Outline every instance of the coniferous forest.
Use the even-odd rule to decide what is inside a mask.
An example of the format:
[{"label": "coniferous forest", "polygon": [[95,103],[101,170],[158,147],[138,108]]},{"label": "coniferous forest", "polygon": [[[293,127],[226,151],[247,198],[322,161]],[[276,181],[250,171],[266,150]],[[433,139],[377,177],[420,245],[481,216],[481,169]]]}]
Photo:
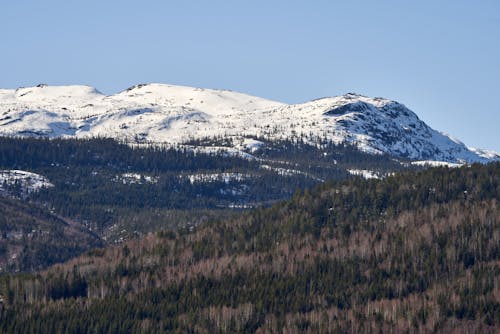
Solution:
[{"label": "coniferous forest", "polygon": [[500,0],[468,1],[40,1],[1,1],[0,94],[0,334],[500,334],[500,98],[493,98],[500,87]]},{"label": "coniferous forest", "polygon": [[[388,156],[376,156],[363,153],[348,145],[334,145],[325,141],[318,146],[311,146],[302,141],[269,142],[250,157],[227,153],[223,148],[231,146],[225,138],[209,138],[192,142],[180,147],[141,145],[131,146],[111,139],[99,138],[84,140],[67,139],[7,138],[0,138],[0,170],[20,170],[40,174],[54,185],[27,193],[19,183],[0,183],[0,218],[1,228],[0,249],[4,255],[0,260],[0,272],[33,271],[67,260],[99,245],[113,244],[161,230],[191,229],[201,223],[213,220],[229,219],[239,215],[241,211],[257,207],[267,207],[281,200],[291,198],[297,189],[311,188],[325,180],[350,178],[347,168],[368,168],[382,174],[410,168]],[[206,147],[211,153],[197,151],[193,148]],[[57,251],[39,252],[44,246]]]},{"label": "coniferous forest", "polygon": [[92,250],[77,258],[35,273],[2,275],[0,281],[1,305],[0,332],[5,333],[162,333],[302,333],[345,333],[436,332],[497,333],[500,327],[500,257],[499,162],[486,165],[470,165],[455,169],[441,168],[398,173],[379,180],[352,178],[329,181],[295,193],[290,199],[225,218],[206,221],[192,229],[181,228],[153,233],[116,245]]}]

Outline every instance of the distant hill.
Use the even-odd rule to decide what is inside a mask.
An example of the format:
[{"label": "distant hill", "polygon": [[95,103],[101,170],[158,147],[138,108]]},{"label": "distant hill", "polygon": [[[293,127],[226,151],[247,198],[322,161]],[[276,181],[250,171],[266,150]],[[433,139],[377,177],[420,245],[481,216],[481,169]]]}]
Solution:
[{"label": "distant hill", "polygon": [[108,97],[89,86],[53,86],[41,85],[13,90],[0,90],[0,136],[66,137],[106,137],[134,143],[146,143],[181,145],[194,140],[209,138],[225,139],[231,151],[249,153],[266,143],[254,138],[269,140],[305,141],[315,146],[325,141],[336,144],[349,143],[368,153],[386,153],[396,157],[417,160],[430,160],[457,163],[485,162],[500,159],[498,153],[469,148],[459,141],[430,128],[403,104],[383,98],[372,98],[351,93],[341,96],[324,98],[300,104],[290,105],[226,90],[217,90],[158,84],[140,84]]},{"label": "distant hill", "polygon": [[[385,155],[373,155],[362,152],[351,146],[325,144],[320,148],[297,142],[266,142],[265,146],[253,151],[251,159],[245,156],[229,154],[225,151],[201,152],[192,149],[141,145],[133,147],[110,139],[55,139],[2,137],[0,141],[0,195],[21,199],[27,204],[50,209],[53,213],[71,220],[86,230],[90,230],[107,243],[115,243],[154,231],[187,227],[192,228],[200,222],[217,217],[223,217],[256,207],[268,206],[277,201],[290,198],[298,189],[310,188],[326,180],[350,178],[362,172],[373,177],[382,177],[399,170],[423,168]],[[199,142],[192,145],[206,145],[210,146],[213,142]]]},{"label": "distant hill", "polygon": [[322,184],[314,189],[296,193],[292,199],[267,208],[257,209],[229,220],[202,224],[192,231],[160,232],[116,246],[90,252],[83,256],[34,275],[5,275],[0,278],[1,293],[4,301],[0,317],[0,331],[7,333],[48,332],[138,332],[147,333],[170,332],[243,333],[290,332],[320,333],[345,332],[468,332],[497,333],[500,327],[499,271],[500,237],[500,163],[476,164],[453,169],[444,167],[393,175],[380,180],[356,178]]}]

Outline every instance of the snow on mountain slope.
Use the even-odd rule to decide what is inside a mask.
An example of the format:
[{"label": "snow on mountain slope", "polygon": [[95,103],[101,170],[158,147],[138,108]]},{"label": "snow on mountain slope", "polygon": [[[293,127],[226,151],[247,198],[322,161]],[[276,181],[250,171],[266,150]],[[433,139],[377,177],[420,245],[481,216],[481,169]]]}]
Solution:
[{"label": "snow on mountain slope", "polygon": [[6,191],[5,186],[13,186],[17,184],[22,192],[28,193],[35,192],[43,188],[49,188],[55,186],[44,176],[30,172],[19,170],[0,170],[0,194],[5,191]]},{"label": "snow on mountain slope", "polygon": [[271,139],[288,139],[300,137],[314,144],[323,138],[337,143],[348,142],[369,153],[387,153],[416,160],[435,160],[453,162],[466,162],[498,160],[500,156],[494,152],[467,148],[464,144],[430,128],[405,106],[397,102],[381,98],[371,98],[355,94],[319,99],[301,104],[289,105],[231,91],[206,89],[159,84],[145,84],[132,87],[115,95],[107,96],[88,86],[39,86],[14,90],[0,90],[0,135],[11,136],[86,137],[101,136],[136,142],[181,144],[196,139],[216,137],[232,138],[235,149],[245,149],[245,142],[256,136]]}]

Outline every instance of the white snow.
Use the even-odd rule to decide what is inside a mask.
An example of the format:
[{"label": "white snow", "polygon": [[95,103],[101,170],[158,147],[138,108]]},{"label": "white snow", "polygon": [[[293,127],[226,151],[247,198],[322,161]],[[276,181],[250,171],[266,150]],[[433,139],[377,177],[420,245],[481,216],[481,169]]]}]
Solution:
[{"label": "white snow", "polygon": [[154,184],[158,182],[158,177],[150,176],[137,173],[122,173],[124,174],[117,175],[113,180],[113,181],[118,182],[120,182],[124,184],[140,184],[147,183]]},{"label": "white snow", "polygon": [[277,173],[277,174],[281,176],[285,176],[302,175],[307,177],[321,182],[325,181],[312,175],[308,173],[293,169],[279,167],[275,167],[264,164],[259,166],[262,169],[273,171]]},{"label": "white snow", "polygon": [[402,104],[384,98],[373,98],[352,94],[315,100],[300,104],[291,105],[226,90],[218,90],[159,84],[147,84],[132,87],[117,94],[107,96],[88,86],[48,86],[44,85],[13,90],[0,90],[0,135],[9,136],[82,137],[111,137],[131,143],[152,143],[158,145],[183,145],[195,139],[214,138],[231,138],[232,146],[217,148],[212,147],[200,149],[212,151],[219,149],[230,154],[240,154],[248,158],[264,144],[254,138],[264,138],[269,140],[301,138],[313,144],[324,138],[336,143],[348,142],[369,153],[387,153],[416,160],[436,160],[456,163],[495,160],[500,160],[500,154],[467,148],[463,143],[430,128],[411,111]]},{"label": "white snow", "polygon": [[49,188],[54,186],[47,178],[41,175],[34,173],[21,170],[0,170],[0,191],[4,191],[4,185],[11,186],[18,184],[21,188],[21,192],[30,193],[35,192],[43,188]]},{"label": "white snow", "polygon": [[460,167],[464,165],[463,163],[452,163],[444,161],[437,161],[428,160],[424,161],[414,161],[410,163],[413,165],[423,166],[432,167],[443,167],[456,168]]},{"label": "white snow", "polygon": [[383,176],[379,173],[374,171],[369,170],[351,169],[347,169],[348,172],[352,175],[361,176],[366,179],[379,179]]},{"label": "white snow", "polygon": [[496,151],[480,149],[472,147],[468,147],[469,150],[477,154],[482,157],[486,158],[487,159],[498,160],[499,155]]},{"label": "white snow", "polygon": [[191,184],[200,183],[223,182],[227,184],[234,181],[240,182],[251,177],[251,174],[237,173],[232,173],[227,172],[223,173],[210,173],[202,174],[204,173],[192,174],[179,177],[183,178],[187,178]]},{"label": "white snow", "polygon": [[251,151],[249,152],[254,153],[257,151],[266,144],[263,143],[265,142],[260,141],[250,138],[241,138],[239,142],[235,147],[236,149],[246,151]]}]

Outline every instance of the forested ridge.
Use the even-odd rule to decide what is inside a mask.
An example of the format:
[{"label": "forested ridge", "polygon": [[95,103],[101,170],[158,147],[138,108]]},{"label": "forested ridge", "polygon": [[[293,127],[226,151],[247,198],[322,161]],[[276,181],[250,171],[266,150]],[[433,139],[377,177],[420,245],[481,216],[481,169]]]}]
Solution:
[{"label": "forested ridge", "polygon": [[76,223],[62,218],[44,208],[16,199],[0,196],[0,272],[34,271],[43,269],[52,264],[65,261],[91,248],[99,247],[104,245],[99,237]]},{"label": "forested ridge", "polygon": [[[121,214],[113,214],[113,210],[124,208],[138,210],[154,208],[171,209],[218,208],[233,205],[253,206],[290,197],[296,189],[310,188],[323,180],[348,178],[349,174],[345,168],[371,168],[382,173],[404,169],[401,164],[387,156],[375,156],[360,152],[352,146],[326,144],[319,148],[299,142],[274,142],[254,153],[255,158],[251,159],[216,151],[212,154],[200,153],[186,147],[146,146],[131,147],[110,139],[94,139],[84,140],[64,139],[0,138],[0,168],[26,170],[46,176],[55,186],[30,195],[30,199],[47,204],[62,215],[92,222],[94,231],[111,226]],[[208,177],[223,173],[240,176],[227,179],[215,179],[210,182],[194,182],[189,177],[208,175]],[[192,142],[198,146],[225,148],[223,139],[212,138],[203,142]],[[138,176],[137,180],[125,178],[130,174]]]},{"label": "forested ridge", "polygon": [[[382,174],[408,168],[387,156],[365,154],[348,145],[334,145],[325,141],[316,147],[299,140],[270,142],[247,157],[227,153],[224,148],[235,146],[225,138],[209,138],[190,142],[183,146],[151,145],[130,145],[107,138],[78,139],[9,138],[0,136],[0,170],[21,170],[39,174],[47,179],[54,186],[42,188],[37,191],[25,191],[20,183],[0,182],[0,203],[16,203],[23,212],[30,208],[52,219],[75,223],[71,225],[84,233],[73,234],[68,240],[60,232],[62,224],[44,224],[37,218],[28,213],[19,217],[14,210],[4,210],[0,224],[0,249],[4,255],[0,265],[0,272],[31,271],[74,257],[99,244],[113,244],[159,230],[189,229],[205,221],[226,219],[239,214],[241,210],[256,207],[266,207],[280,200],[289,199],[297,189],[311,188],[326,179],[343,179],[351,177],[346,168],[369,168]],[[59,249],[42,256],[37,245],[46,249]],[[77,245],[64,249],[58,247],[63,243]],[[99,237],[96,242],[90,242],[86,235]],[[200,152],[203,147],[212,153]]]},{"label": "forested ridge", "polygon": [[500,321],[500,258],[499,162],[486,165],[472,165],[456,169],[436,168],[418,172],[405,172],[379,180],[350,179],[324,183],[311,190],[297,191],[292,199],[264,208],[256,209],[229,220],[207,222],[190,231],[186,229],[159,232],[115,246],[91,251],[85,255],[35,274],[3,275],[0,280],[3,301],[0,319],[0,333],[51,332],[58,333],[129,332],[148,333],[167,332],[246,333],[289,332],[329,333],[337,332],[498,332]]}]

